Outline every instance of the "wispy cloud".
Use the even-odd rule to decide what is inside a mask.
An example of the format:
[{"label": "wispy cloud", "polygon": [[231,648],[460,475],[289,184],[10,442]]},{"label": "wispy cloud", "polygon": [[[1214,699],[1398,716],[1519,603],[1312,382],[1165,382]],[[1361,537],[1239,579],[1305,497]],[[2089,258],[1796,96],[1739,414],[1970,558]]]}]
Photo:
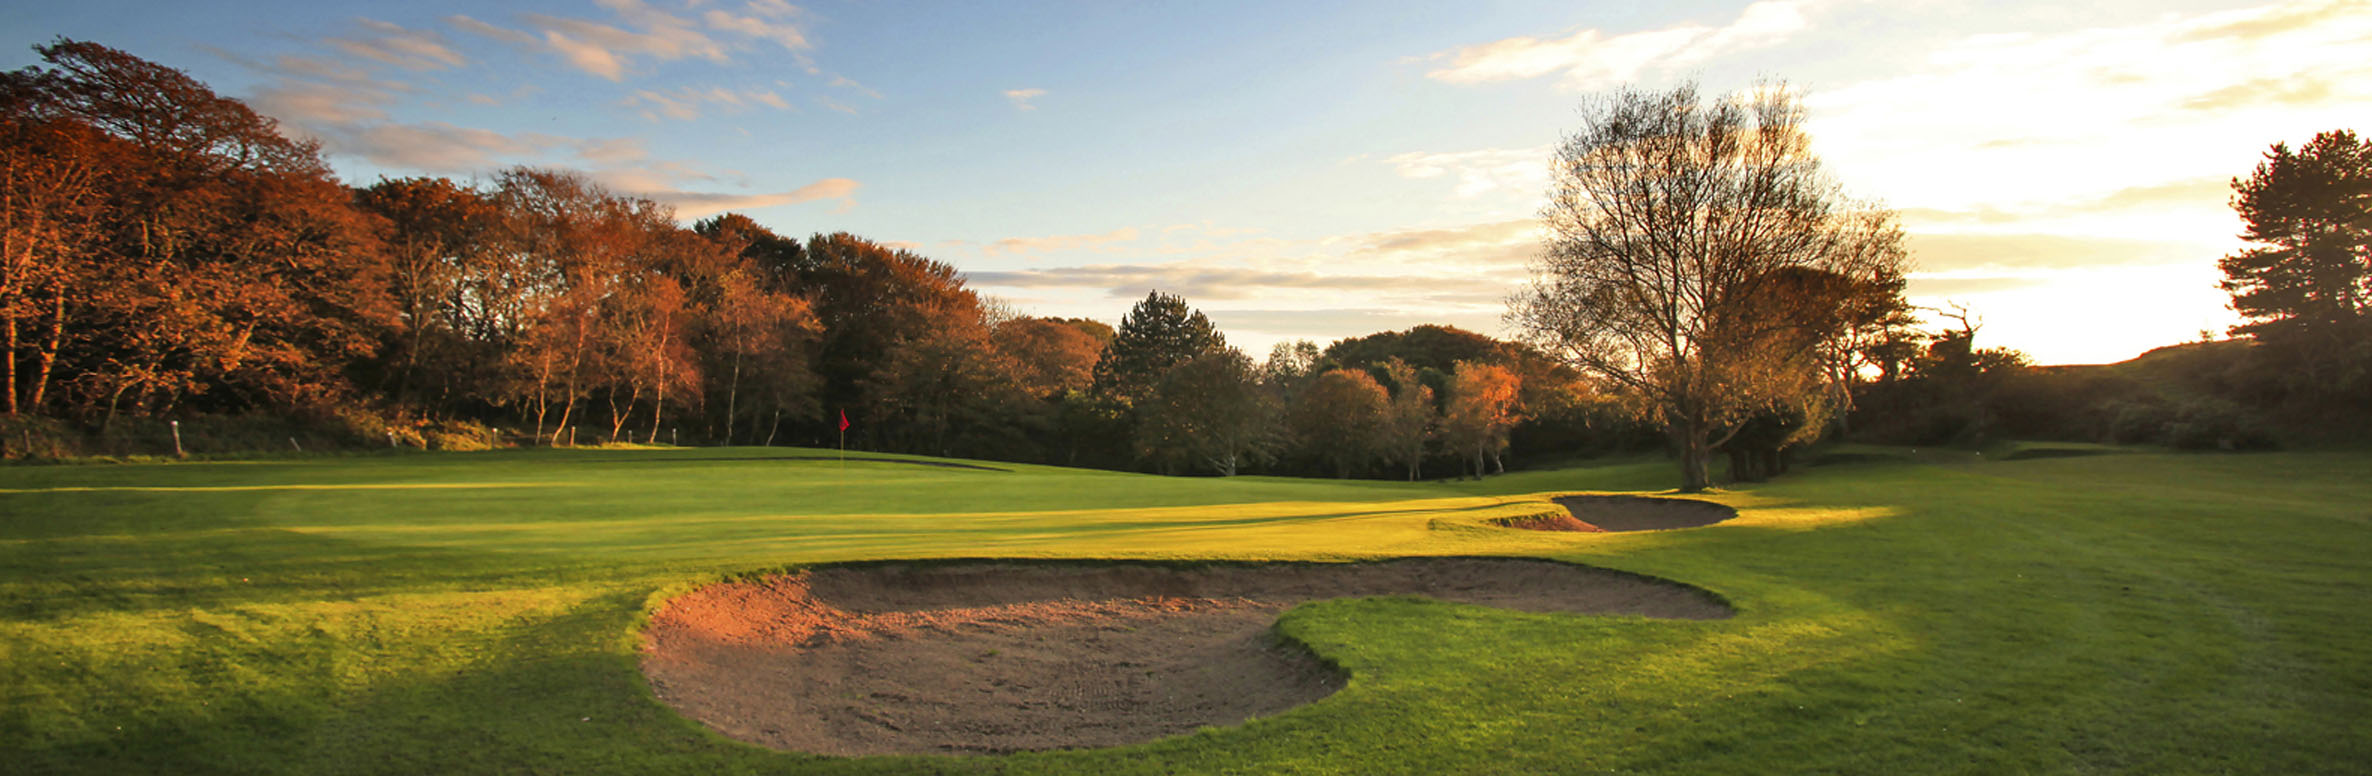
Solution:
[{"label": "wispy cloud", "polygon": [[1401,177],[1415,179],[1447,178],[1456,181],[1453,192],[1458,198],[1473,198],[1499,191],[1509,191],[1529,196],[1544,196],[1548,185],[1550,145],[1523,149],[1485,149],[1456,152],[1409,152],[1385,158],[1381,162],[1392,166]]},{"label": "wispy cloud", "polygon": [[721,87],[680,87],[666,91],[638,90],[620,102],[621,106],[635,109],[646,119],[692,120],[702,115],[702,105],[717,106],[734,113],[757,106],[790,111],[789,103],[775,91],[766,89],[729,89]]},{"label": "wispy cloud", "polygon": [[873,99],[883,99],[883,95],[877,91],[848,77],[836,74],[831,74],[826,86],[833,88],[845,89]]},{"label": "wispy cloud", "polygon": [[703,12],[702,18],[709,27],[775,43],[788,50],[799,51],[810,49],[812,45],[803,29],[789,20],[799,15],[796,8],[780,2],[750,2],[743,5],[746,12],[738,13],[723,9],[710,9]]},{"label": "wispy cloud", "polygon": [[2256,106],[2311,106],[2327,103],[2341,94],[2340,87],[2328,79],[2309,73],[2300,73],[2287,77],[2254,79],[2200,94],[2185,100],[2180,107],[2195,111],[2225,111]]},{"label": "wispy cloud", "polygon": [[1905,223],[1915,229],[1924,227],[1949,228],[1971,225],[1994,226],[2080,219],[2103,215],[2135,212],[2160,213],[2171,211],[2221,213],[2226,208],[2231,191],[2228,178],[2210,177],[2178,180],[2125,188],[2098,195],[2007,204],[1987,204],[1958,209],[1910,208],[1899,211]]},{"label": "wispy cloud", "polygon": [[2359,0],[2323,0],[2316,2],[2297,2],[2208,15],[2191,24],[2175,38],[2179,43],[2225,39],[2241,41],[2255,41],[2310,29],[2319,25],[2345,20],[2364,12],[2364,3]]},{"label": "wispy cloud", "polygon": [[2053,234],[1907,233],[1907,246],[1917,258],[1922,272],[1952,272],[1972,270],[2033,269],[2062,268],[2081,266],[2130,266],[2196,262],[2200,255],[2198,247],[2184,242],[2084,237]]},{"label": "wispy cloud", "polygon": [[1073,250],[1089,250],[1102,249],[1138,240],[1141,234],[1136,227],[1123,227],[1100,234],[1083,234],[1030,237],[1016,237],[1001,239],[984,246],[983,250],[991,255],[1000,253],[1021,254],[1034,252],[1045,253]]},{"label": "wispy cloud", "polygon": [[824,200],[839,200],[845,205],[850,202],[861,185],[858,181],[844,178],[831,178],[817,181],[793,190],[780,192],[745,194],[681,191],[677,190],[641,191],[635,193],[673,206],[679,219],[691,220],[729,211],[739,211]]},{"label": "wispy cloud", "polygon": [[[2372,37],[2372,3],[2297,2],[2213,13],[2168,13],[2130,25],[1965,37],[1933,48],[1925,63],[1893,76],[1810,93],[1808,100],[1816,149],[1848,185],[1910,207],[1968,211],[1999,203],[2103,196],[2136,181],[2194,180],[2243,174],[2267,145],[2325,128],[2352,125],[2372,98],[2372,60],[2358,54]],[[2194,228],[2171,219],[2150,230]]]},{"label": "wispy cloud", "polygon": [[446,45],[441,35],[431,30],[412,30],[390,22],[363,18],[358,20],[367,32],[363,36],[329,38],[325,42],[348,56],[357,57],[411,70],[429,70],[459,67],[468,61]]},{"label": "wispy cloud", "polygon": [[1733,20],[1720,28],[1692,22],[1657,29],[1615,34],[1594,28],[1581,29],[1563,38],[1517,37],[1436,53],[1425,59],[1448,60],[1448,66],[1427,72],[1427,77],[1448,83],[1472,84],[1560,75],[1564,85],[1579,89],[1601,89],[1639,80],[1643,74],[1687,67],[1717,56],[1779,43],[1809,27],[1809,16],[1823,0],[1764,0],[1748,6]]},{"label": "wispy cloud", "polygon": [[580,159],[597,164],[622,164],[640,161],[648,157],[648,150],[640,138],[616,138],[612,139],[583,141],[578,144],[576,153]]},{"label": "wispy cloud", "polygon": [[326,150],[361,157],[379,165],[440,173],[468,173],[489,170],[509,160],[539,155],[550,150],[570,147],[575,141],[562,137],[538,134],[511,135],[478,128],[462,127],[443,122],[424,122],[407,124],[387,123],[331,128],[323,137]]},{"label": "wispy cloud", "polygon": [[385,91],[353,88],[342,84],[283,80],[257,90],[245,100],[257,111],[301,128],[354,123],[387,118],[384,106],[393,102],[395,96]]},{"label": "wispy cloud", "polygon": [[1452,291],[1482,291],[1495,301],[1511,289],[1500,279],[1444,277],[1437,275],[1351,275],[1304,271],[1283,271],[1236,267],[1212,267],[1185,262],[1149,265],[1097,265],[1027,270],[966,273],[973,283],[985,286],[1024,288],[1073,288],[1100,289],[1116,299],[1137,296],[1155,288],[1195,298],[1230,300],[1251,298],[1278,291],[1328,291],[1361,293],[1390,292],[1429,296]]},{"label": "wispy cloud", "polygon": [[1030,101],[1047,93],[1044,89],[1034,88],[1007,90],[1001,93],[1019,110],[1028,111],[1037,108]]},{"label": "wispy cloud", "polygon": [[1363,251],[1413,263],[1426,263],[1465,270],[1480,266],[1523,266],[1538,250],[1542,236],[1540,223],[1532,218],[1448,228],[1386,232],[1364,235],[1358,239]]},{"label": "wispy cloud", "polygon": [[575,69],[613,81],[622,81],[638,60],[672,61],[693,58],[722,63],[730,61],[732,49],[751,43],[771,43],[801,56],[813,46],[793,6],[767,0],[748,2],[732,8],[710,8],[695,17],[673,14],[637,0],[595,0],[613,15],[611,22],[530,12],[517,17],[526,29],[513,29],[463,15],[446,16],[445,22],[456,28],[523,49],[553,54]]}]

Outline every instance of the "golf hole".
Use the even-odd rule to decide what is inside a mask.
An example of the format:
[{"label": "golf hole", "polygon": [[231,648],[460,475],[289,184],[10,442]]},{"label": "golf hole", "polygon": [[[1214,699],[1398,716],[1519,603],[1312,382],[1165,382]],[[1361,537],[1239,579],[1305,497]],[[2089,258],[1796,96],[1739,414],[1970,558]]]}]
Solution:
[{"label": "golf hole", "polygon": [[1271,630],[1277,614],[1298,603],[1341,597],[1407,595],[1518,610],[1716,620],[1732,612],[1719,598],[1701,589],[1625,573],[1541,560],[1498,558],[1411,558],[1377,562],[1176,565],[1120,562],[964,561],[841,565],[711,585],[671,599],[655,612],[644,632],[643,670],[660,700],[731,738],[774,748],[829,755],[989,753],[1112,746],[1153,740],[1277,713],[1324,698],[1344,686],[1345,675]]}]

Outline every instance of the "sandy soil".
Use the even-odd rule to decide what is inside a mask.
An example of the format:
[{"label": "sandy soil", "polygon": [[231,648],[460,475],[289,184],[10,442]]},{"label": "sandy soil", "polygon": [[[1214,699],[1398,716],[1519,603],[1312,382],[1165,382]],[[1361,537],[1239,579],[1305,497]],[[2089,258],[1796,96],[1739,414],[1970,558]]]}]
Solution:
[{"label": "sandy soil", "polygon": [[1538,528],[1544,530],[1597,530],[1615,532],[1662,530],[1703,526],[1725,521],[1737,517],[1737,510],[1726,505],[1690,499],[1628,496],[1575,496],[1554,499],[1556,503],[1566,508],[1583,527],[1564,527],[1538,526],[1510,523],[1512,527]]},{"label": "sandy soil", "polygon": [[707,587],[668,601],[647,627],[643,668],[662,701],[736,739],[778,748],[826,754],[975,753],[1109,746],[1183,734],[1208,725],[1230,725],[1318,700],[1342,687],[1343,676],[1269,630],[1278,612],[1299,602],[1348,596],[1413,595],[1529,611],[1633,614],[1696,620],[1727,617],[1728,607],[1701,590],[1614,572],[1546,561],[1478,558],[1427,558],[1351,564],[1191,565],[977,562],[843,566]]}]

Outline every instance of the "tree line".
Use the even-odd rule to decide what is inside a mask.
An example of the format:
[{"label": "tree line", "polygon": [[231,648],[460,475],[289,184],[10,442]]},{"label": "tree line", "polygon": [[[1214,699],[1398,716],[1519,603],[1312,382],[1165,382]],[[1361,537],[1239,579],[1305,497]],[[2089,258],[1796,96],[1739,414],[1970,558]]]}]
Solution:
[{"label": "tree line", "polygon": [[[1510,300],[1511,343],[1441,325],[1277,348],[1256,362],[1180,298],[1153,290],[1119,323],[1026,316],[977,293],[954,266],[845,232],[790,238],[732,212],[683,227],[667,207],[567,171],[516,167],[470,182],[419,176],[350,187],[333,176],[318,147],[178,71],[96,44],[65,39],[37,48],[46,63],[0,76],[0,407],[6,414],[104,430],[124,419],[279,416],[423,447],[459,447],[460,430],[515,427],[515,443],[831,444],[844,414],[858,448],[1183,473],[1422,477],[1505,470],[1505,458],[1662,447],[1677,454],[1684,488],[1710,487],[1717,455],[1735,480],[1782,474],[1795,450],[1827,437],[1962,443],[1995,434],[2062,435],[2093,417],[2133,417],[2096,437],[2159,442],[2241,423],[2049,378],[2011,350],[1977,348],[1974,314],[1944,310],[1945,328],[1925,331],[1903,293],[1911,263],[1891,211],[1846,197],[1809,152],[1800,99],[1779,85],[1705,102],[1693,89],[1614,92],[1587,106],[1585,126],[1558,149],[1535,282]],[[2255,248],[2225,259],[2227,283],[2258,347],[2225,373],[2239,404],[2271,395],[2317,397],[2309,406],[2361,405],[2366,392],[2370,153],[2350,133],[2327,133],[2296,153],[2281,145],[2235,190]]]},{"label": "tree line", "polygon": [[517,426],[519,443],[830,444],[844,413],[858,448],[1190,472],[1422,473],[1425,460],[1458,460],[1471,473],[1498,462],[1527,406],[1569,410],[1585,385],[1535,352],[1456,329],[1420,327],[1437,352],[1383,353],[1369,337],[1338,353],[1301,342],[1256,365],[1181,299],[1154,291],[1116,329],[1095,321],[1023,316],[969,288],[956,267],[844,232],[789,238],[732,212],[681,227],[668,207],[566,171],[517,167],[471,182],[433,177],[397,178],[352,188],[335,179],[315,143],[287,138],[274,121],[172,69],[93,43],[63,40],[37,48],[46,63],[1,76],[0,181],[0,383],[8,416],[53,418],[103,429],[123,419],[259,413],[337,421],[368,417],[391,438],[431,447],[430,427],[469,423]]}]

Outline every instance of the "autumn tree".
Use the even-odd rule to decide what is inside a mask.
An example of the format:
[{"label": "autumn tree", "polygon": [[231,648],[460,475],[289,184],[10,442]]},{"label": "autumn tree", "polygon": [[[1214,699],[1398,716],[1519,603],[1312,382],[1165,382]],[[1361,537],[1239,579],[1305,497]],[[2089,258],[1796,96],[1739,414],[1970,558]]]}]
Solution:
[{"label": "autumn tree", "polygon": [[62,39],[37,48],[46,63],[0,77],[10,122],[81,126],[80,141],[51,148],[75,148],[103,182],[82,253],[87,276],[48,312],[56,344],[32,355],[67,374],[84,407],[160,412],[194,401],[216,410],[318,405],[342,399],[349,390],[343,370],[371,353],[390,317],[375,233],[322,161],[316,144],[289,140],[274,123],[180,72],[97,44]]},{"label": "autumn tree", "polygon": [[1679,456],[1683,490],[1709,488],[1709,455],[1755,413],[1796,398],[1804,387],[1790,363],[1800,355],[1758,349],[1776,330],[1802,328],[1804,320],[1754,318],[1752,301],[1776,291],[1780,270],[1811,268],[1858,280],[1901,269],[1900,231],[1886,213],[1847,202],[1810,153],[1800,98],[1781,87],[1766,87],[1706,103],[1690,84],[1665,92],[1622,91],[1586,106],[1584,127],[1559,146],[1549,202],[1541,214],[1550,232],[1530,286],[1511,301],[1509,318],[1529,340],[1630,393],[1641,412],[1663,424]]},{"label": "autumn tree", "polygon": [[2271,349],[2310,391],[2361,398],[2372,383],[2372,147],[2350,130],[2322,132],[2294,152],[2286,143],[2276,143],[2248,178],[2233,180],[2233,206],[2246,224],[2241,237],[2257,246],[2223,258],[2220,264],[2234,309],[2249,320],[2234,331],[2252,335]]},{"label": "autumn tree", "polygon": [[1380,434],[1379,445],[1382,456],[1387,462],[1403,467],[1410,482],[1419,479],[1427,442],[1433,438],[1438,416],[1433,389],[1420,381],[1418,369],[1395,357],[1383,365],[1383,370],[1390,383],[1391,392]]},{"label": "autumn tree", "polygon": [[1261,386],[1251,360],[1238,349],[1224,347],[1194,356],[1166,371],[1139,409],[1140,422],[1136,439],[1140,456],[1157,463],[1166,474],[1179,466],[1203,466],[1222,476],[1234,476],[1241,468],[1270,461],[1280,443],[1275,426],[1279,409],[1275,397]]},{"label": "autumn tree", "polygon": [[864,383],[876,422],[887,427],[884,437],[906,450],[944,456],[964,454],[1024,457],[1010,443],[1022,436],[1014,425],[1030,415],[1023,409],[1032,399],[1015,379],[1012,365],[988,343],[985,327],[977,320],[952,319],[929,331],[896,341]]},{"label": "autumn tree", "polygon": [[1058,397],[1068,391],[1088,388],[1093,378],[1093,371],[1104,344],[1091,330],[1058,319],[1020,317],[997,324],[991,332],[991,340],[998,352],[1013,362],[1019,383],[1035,397]]},{"label": "autumn tree", "polygon": [[392,342],[381,354],[395,361],[390,381],[395,401],[434,392],[434,402],[449,405],[465,388],[455,382],[481,376],[487,359],[483,346],[492,333],[483,329],[497,313],[488,312],[487,288],[472,286],[498,271],[492,266],[500,253],[504,213],[494,200],[478,190],[441,178],[384,179],[355,193],[357,205],[387,221],[385,244],[397,320]]},{"label": "autumn tree", "polygon": [[[896,249],[847,233],[817,234],[809,239],[797,275],[803,293],[810,296],[822,332],[816,364],[825,416],[837,407],[849,411],[868,439],[897,430],[865,421],[881,397],[867,390],[903,382],[875,378],[894,349],[964,327],[967,333],[982,326],[982,303],[954,267],[908,251]],[[928,362],[916,360],[925,352],[952,353],[948,348],[932,347],[913,351],[908,365]],[[979,341],[965,338],[965,347]]]},{"label": "autumn tree", "polygon": [[14,101],[0,129],[0,332],[6,352],[0,354],[0,383],[6,390],[5,409],[8,415],[41,411],[69,323],[69,298],[97,292],[107,178],[120,166],[120,143],[78,122],[27,116]]},{"label": "autumn tree", "polygon": [[693,232],[724,248],[760,280],[763,287],[773,291],[790,291],[799,285],[798,273],[806,260],[806,251],[798,240],[780,235],[742,214],[728,212],[694,223]]},{"label": "autumn tree", "polygon": [[498,175],[496,197],[506,210],[516,249],[522,252],[537,281],[527,317],[530,329],[513,356],[518,373],[518,391],[533,411],[539,437],[545,435],[546,420],[556,418],[548,439],[558,443],[568,431],[580,403],[598,391],[631,390],[630,366],[622,356],[630,352],[631,331],[620,306],[653,269],[654,240],[673,227],[672,213],[652,201],[617,194],[578,173],[515,167]]},{"label": "autumn tree", "polygon": [[1382,332],[1338,341],[1325,348],[1325,357],[1340,365],[1362,367],[1386,363],[1397,358],[1418,369],[1432,369],[1447,373],[1458,360],[1500,361],[1505,344],[1487,336],[1455,327],[1426,324],[1395,332]]},{"label": "autumn tree", "polygon": [[1508,445],[1508,433],[1521,418],[1516,409],[1520,386],[1515,373],[1500,365],[1474,361],[1459,361],[1454,364],[1446,406],[1441,421],[1440,436],[1445,447],[1457,453],[1464,464],[1470,464],[1475,479],[1483,478],[1486,458],[1494,470],[1503,474],[1505,470],[1501,455]]},{"label": "autumn tree", "polygon": [[1341,479],[1362,471],[1383,455],[1391,400],[1385,388],[1363,370],[1333,369],[1322,373],[1288,409],[1286,420],[1295,447],[1307,457],[1319,460]]}]

